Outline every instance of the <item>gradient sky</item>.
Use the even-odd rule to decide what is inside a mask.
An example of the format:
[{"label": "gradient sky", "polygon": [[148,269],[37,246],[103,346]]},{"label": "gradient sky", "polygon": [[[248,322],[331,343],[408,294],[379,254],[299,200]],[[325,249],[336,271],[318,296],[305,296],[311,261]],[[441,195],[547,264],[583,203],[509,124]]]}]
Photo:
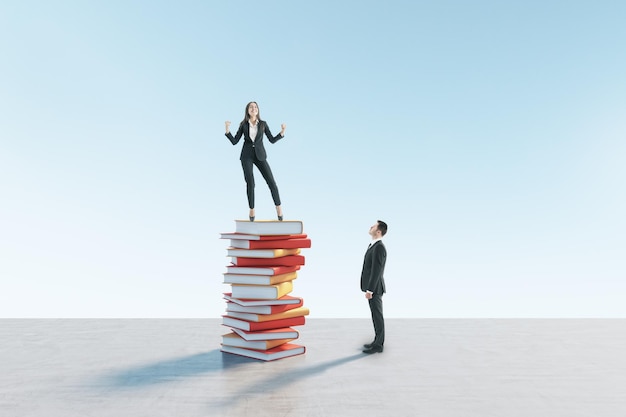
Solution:
[{"label": "gradient sky", "polygon": [[[626,116],[626,3],[619,1],[386,1],[313,2],[95,1],[4,1],[0,7],[0,317],[219,317],[224,311],[222,275],[225,271],[227,242],[218,233],[234,231],[234,219],[246,219],[247,205],[238,147],[224,138],[224,121],[240,122],[247,102],[255,99],[274,134],[287,123],[286,139],[268,147],[269,160],[280,189],[286,219],[300,219],[313,242],[292,294],[304,297],[313,317],[369,317],[369,310],[358,285],[363,254],[369,242],[368,229],[378,218],[388,222],[385,317],[626,317]],[[257,219],[275,217],[269,192],[257,170]]]}]

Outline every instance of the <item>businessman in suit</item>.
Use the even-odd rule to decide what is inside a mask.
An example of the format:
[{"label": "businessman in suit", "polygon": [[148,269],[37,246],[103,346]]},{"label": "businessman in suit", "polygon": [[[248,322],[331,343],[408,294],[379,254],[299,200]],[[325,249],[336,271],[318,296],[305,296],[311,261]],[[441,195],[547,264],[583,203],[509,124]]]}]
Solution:
[{"label": "businessman in suit", "polygon": [[385,336],[385,331],[383,313],[382,296],[386,291],[384,277],[384,272],[387,254],[382,238],[387,233],[387,224],[379,219],[376,224],[372,225],[369,231],[372,240],[365,254],[363,267],[361,277],[361,290],[365,292],[365,296],[368,300],[375,332],[375,340],[371,343],[365,344],[363,352],[369,354],[383,352],[383,348]]},{"label": "businessman in suit", "polygon": [[264,145],[264,135],[273,144],[284,137],[286,125],[282,123],[280,134],[273,136],[266,122],[260,118],[258,106],[256,102],[251,102],[246,105],[245,117],[241,122],[234,137],[230,131],[230,121],[225,121],[226,132],[226,136],[233,145],[237,144],[243,136],[244,140],[240,157],[241,164],[243,169],[247,192],[247,196],[250,210],[249,215],[250,221],[254,221],[255,217],[255,184],[253,172],[253,166],[256,165],[269,187],[277,212],[278,220],[283,220],[281,201],[278,188],[270,167],[267,161],[267,154]]}]

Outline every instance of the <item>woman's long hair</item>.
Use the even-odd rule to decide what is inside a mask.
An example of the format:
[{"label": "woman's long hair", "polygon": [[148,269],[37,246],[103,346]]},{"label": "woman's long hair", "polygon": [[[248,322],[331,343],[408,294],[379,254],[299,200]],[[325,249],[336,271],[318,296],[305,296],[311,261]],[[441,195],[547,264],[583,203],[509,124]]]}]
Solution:
[{"label": "woman's long hair", "polygon": [[[249,121],[249,115],[248,110],[249,106],[253,103],[257,105],[257,110],[258,108],[258,103],[254,102],[256,101],[251,101],[246,105],[245,110],[244,118],[241,122],[240,124],[240,128],[244,123]],[[262,120],[260,116],[260,109],[257,114],[257,119],[260,123]]]}]

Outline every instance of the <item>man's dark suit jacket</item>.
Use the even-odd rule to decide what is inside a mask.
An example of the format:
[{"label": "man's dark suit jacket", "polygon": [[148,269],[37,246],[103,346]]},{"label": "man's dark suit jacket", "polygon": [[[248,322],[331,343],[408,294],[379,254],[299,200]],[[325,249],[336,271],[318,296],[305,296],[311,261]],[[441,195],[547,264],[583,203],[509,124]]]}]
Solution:
[{"label": "man's dark suit jacket", "polygon": [[381,295],[386,292],[384,277],[384,270],[387,256],[386,249],[382,241],[377,241],[366,251],[361,278],[361,290],[364,292],[369,290],[375,294]]},{"label": "man's dark suit jacket", "polygon": [[265,161],[267,157],[263,142],[264,134],[268,137],[269,140],[272,144],[284,137],[280,134],[273,136],[266,122],[260,120],[258,123],[258,131],[254,142],[253,143],[249,135],[249,122],[245,122],[241,124],[234,138],[230,132],[226,134],[227,137],[233,145],[237,144],[243,135],[244,139],[244,143],[240,157],[240,160],[251,159],[256,155],[257,160]]}]

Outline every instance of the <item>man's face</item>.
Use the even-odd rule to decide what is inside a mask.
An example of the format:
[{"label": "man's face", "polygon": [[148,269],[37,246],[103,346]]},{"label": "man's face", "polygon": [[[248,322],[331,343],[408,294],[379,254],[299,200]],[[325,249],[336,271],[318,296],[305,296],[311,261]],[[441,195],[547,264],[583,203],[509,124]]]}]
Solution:
[{"label": "man's face", "polygon": [[370,236],[371,236],[374,238],[376,238],[378,233],[378,222],[375,223],[375,224],[370,227],[369,232]]}]

